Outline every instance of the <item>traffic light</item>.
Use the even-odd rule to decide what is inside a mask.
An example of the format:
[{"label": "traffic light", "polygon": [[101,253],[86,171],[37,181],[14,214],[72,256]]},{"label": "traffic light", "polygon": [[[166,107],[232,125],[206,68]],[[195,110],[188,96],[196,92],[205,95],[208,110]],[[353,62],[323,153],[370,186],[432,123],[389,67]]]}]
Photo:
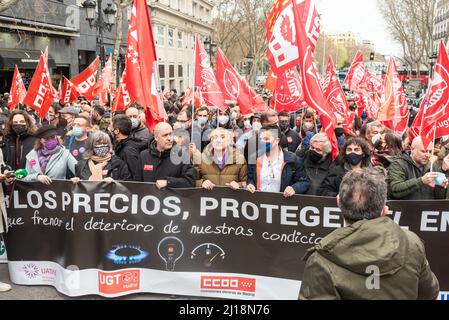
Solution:
[{"label": "traffic light", "polygon": [[376,53],[372,52],[370,54],[370,61],[374,61],[375,59],[375,54]]}]

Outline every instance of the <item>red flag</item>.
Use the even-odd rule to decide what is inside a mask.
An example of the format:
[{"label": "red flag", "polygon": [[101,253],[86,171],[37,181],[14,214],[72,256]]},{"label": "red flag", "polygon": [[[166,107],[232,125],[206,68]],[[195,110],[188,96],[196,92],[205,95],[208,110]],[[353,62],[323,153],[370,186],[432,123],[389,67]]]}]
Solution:
[{"label": "red flag", "polygon": [[297,5],[300,9],[299,19],[295,20],[294,14],[293,14],[291,1],[279,0],[275,1],[265,23],[267,31],[267,36],[268,44],[267,55],[272,69],[275,74],[279,74],[299,64],[300,60],[297,49],[298,45],[296,42],[298,37],[295,27],[296,20],[296,28],[300,27],[306,33],[305,45],[310,45],[312,53],[314,51],[320,32],[320,24],[314,0],[296,0]]},{"label": "red flag", "polygon": [[441,41],[433,79],[430,85],[424,111],[423,128],[431,125],[444,114],[448,111],[449,99],[449,58],[443,41]]},{"label": "red flag", "polygon": [[27,94],[26,88],[25,87],[20,73],[19,72],[17,65],[15,67],[12,83],[11,86],[10,95],[8,101],[8,106],[11,110],[15,109],[18,104],[22,104]]},{"label": "red flag", "polygon": [[61,100],[63,95],[62,90],[62,86],[63,78],[61,78],[59,82],[57,92],[58,92],[56,98],[57,96],[58,100]]},{"label": "red flag", "polygon": [[[319,113],[322,126],[332,145],[332,154],[333,160],[337,158],[339,152],[337,140],[334,128],[336,121],[335,115],[327,103],[321,88],[320,81],[313,55],[311,46],[307,38],[306,32],[300,23],[300,6],[293,0],[293,10],[296,29],[296,41],[298,48],[299,55],[301,63],[301,73],[304,90],[304,97],[307,104]],[[303,2],[308,2],[311,0],[306,0]]]},{"label": "red flag", "polygon": [[94,95],[99,95],[99,105],[103,106],[108,103],[108,93],[112,94],[115,83],[113,75],[112,64],[112,56],[109,56],[109,58],[102,71],[101,71],[99,79],[96,84],[94,88]]},{"label": "red flag", "polygon": [[278,112],[294,112],[305,107],[304,95],[300,77],[299,73],[296,70],[296,68],[293,68],[286,72],[283,72],[278,75],[276,83],[276,88],[274,92],[273,97],[270,104],[271,107]]},{"label": "red flag", "polygon": [[188,87],[185,93],[185,96],[182,102],[182,107],[184,107],[188,105],[192,105],[196,108],[197,108],[201,107],[202,103],[201,102],[200,92],[199,92],[198,88],[193,89],[189,88]]},{"label": "red flag", "polygon": [[128,32],[128,39],[126,61],[126,75],[123,80],[132,100],[145,107],[146,120],[148,128],[151,132],[156,124],[163,121],[166,117],[162,102],[156,88],[154,64],[157,61],[151,24],[146,1],[140,0],[134,0]]},{"label": "red flag", "polygon": [[346,77],[343,83],[348,86],[349,90],[358,93],[364,88],[367,72],[364,65],[363,56],[359,50],[354,59]]},{"label": "red flag", "polygon": [[254,103],[253,96],[255,96],[248,84],[241,77],[229,62],[220,48],[218,48],[217,55],[217,65],[216,69],[217,73],[216,76],[217,82],[226,100],[231,101],[237,101],[242,114],[249,114],[254,112]]},{"label": "red flag", "polygon": [[324,83],[323,92],[325,97],[328,104],[336,115],[338,114],[344,121],[343,125],[344,129],[349,132],[352,130],[353,122],[355,115],[349,111],[349,106],[346,97],[339,81],[336,74],[334,64],[332,57],[329,57],[329,59],[326,71],[326,75],[324,79]]},{"label": "red flag", "polygon": [[77,99],[80,95],[78,91],[76,86],[68,79],[64,76],[62,81],[63,83],[61,89],[61,96],[59,101],[61,105],[65,105],[71,103]]},{"label": "red flag", "polygon": [[385,80],[385,91],[383,102],[378,115],[378,120],[382,122],[387,127],[397,133],[403,134],[407,127],[410,114],[406,99],[402,85],[402,82],[399,77],[394,59],[390,59]]},{"label": "red flag", "polygon": [[123,80],[126,75],[126,70],[125,70],[122,75],[120,83],[116,90],[114,102],[112,107],[111,112],[114,112],[120,110],[125,110],[131,105],[132,101],[128,91],[126,87],[126,83],[123,82]]},{"label": "red flag", "polygon": [[275,89],[276,91],[276,86],[277,76],[273,73],[271,69],[270,69],[265,85],[265,89],[269,90],[270,92],[274,93]]},{"label": "red flag", "polygon": [[54,99],[54,94],[53,87],[51,84],[50,75],[48,71],[48,67],[46,58],[46,54],[41,54],[40,60],[30,84],[27,94],[23,102],[24,104],[33,109],[36,110],[40,118],[44,118]]},{"label": "red flag", "polygon": [[97,75],[99,64],[99,58],[97,57],[85,70],[70,80],[76,86],[78,91],[80,95],[91,101],[94,99],[94,90],[97,80]]},{"label": "red flag", "polygon": [[424,133],[429,136],[429,135],[433,135],[433,133],[432,129],[435,128],[435,139],[436,139],[449,135],[449,111],[448,111],[436,120],[436,125],[431,125],[426,128],[423,129],[423,133]]},{"label": "red flag", "polygon": [[[226,106],[225,99],[223,92],[218,83],[211,66],[209,56],[204,49],[200,41],[197,35],[196,42],[195,82],[194,85],[200,89],[201,95],[205,102],[208,107],[215,107],[221,110],[226,110]],[[217,62],[217,69],[218,67],[218,61]]]}]

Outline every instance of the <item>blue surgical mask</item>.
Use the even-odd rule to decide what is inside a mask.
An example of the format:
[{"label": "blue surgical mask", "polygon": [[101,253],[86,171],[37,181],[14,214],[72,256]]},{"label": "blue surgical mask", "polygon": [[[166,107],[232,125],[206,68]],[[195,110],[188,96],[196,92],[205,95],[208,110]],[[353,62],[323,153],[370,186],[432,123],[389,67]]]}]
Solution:
[{"label": "blue surgical mask", "polygon": [[270,143],[266,143],[262,141],[260,141],[259,146],[259,150],[261,150],[261,152],[265,151],[265,153],[269,153],[271,152],[273,148],[272,149],[272,144]]},{"label": "blue surgical mask", "polygon": [[73,128],[72,132],[73,136],[78,138],[82,136],[84,134],[83,129],[79,128],[75,128],[77,127]]},{"label": "blue surgical mask", "polygon": [[135,129],[139,127],[140,125],[140,120],[135,118],[132,118],[132,128]]}]

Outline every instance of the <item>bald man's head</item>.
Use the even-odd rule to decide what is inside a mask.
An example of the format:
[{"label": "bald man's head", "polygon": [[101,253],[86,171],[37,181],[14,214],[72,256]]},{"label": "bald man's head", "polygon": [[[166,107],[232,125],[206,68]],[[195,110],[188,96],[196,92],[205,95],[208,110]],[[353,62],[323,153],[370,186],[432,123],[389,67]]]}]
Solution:
[{"label": "bald man's head", "polygon": [[158,151],[162,152],[171,149],[173,146],[173,130],[171,126],[167,123],[162,122],[157,124],[154,129],[154,135],[157,146]]},{"label": "bald man's head", "polygon": [[411,147],[411,158],[417,165],[425,167],[429,162],[432,155],[433,149],[434,144],[431,142],[425,149],[423,141],[421,137],[416,137],[413,141]]}]

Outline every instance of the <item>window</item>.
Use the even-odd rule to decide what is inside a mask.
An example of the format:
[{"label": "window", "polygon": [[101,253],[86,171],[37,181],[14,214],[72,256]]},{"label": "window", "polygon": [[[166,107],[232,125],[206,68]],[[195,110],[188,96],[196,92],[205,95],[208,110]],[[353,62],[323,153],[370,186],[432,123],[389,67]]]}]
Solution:
[{"label": "window", "polygon": [[158,46],[163,47],[165,46],[165,28],[162,26],[157,26],[156,29],[157,38],[156,43]]},{"label": "window", "polygon": [[183,77],[183,67],[182,65],[178,65],[178,77]]},{"label": "window", "polygon": [[172,48],[174,47],[174,29],[170,28],[168,30],[168,46]]},{"label": "window", "polygon": [[169,65],[169,78],[174,78],[175,76],[175,66],[173,65]]},{"label": "window", "polygon": [[177,32],[178,36],[178,41],[177,39],[178,44],[178,48],[182,48],[183,46],[183,32],[181,31],[179,31]]},{"label": "window", "polygon": [[193,3],[192,6],[192,15],[195,17],[197,17],[197,9],[198,5],[195,3]]},{"label": "window", "polygon": [[160,64],[159,67],[159,78],[164,79],[165,77],[165,66],[164,64]]}]

